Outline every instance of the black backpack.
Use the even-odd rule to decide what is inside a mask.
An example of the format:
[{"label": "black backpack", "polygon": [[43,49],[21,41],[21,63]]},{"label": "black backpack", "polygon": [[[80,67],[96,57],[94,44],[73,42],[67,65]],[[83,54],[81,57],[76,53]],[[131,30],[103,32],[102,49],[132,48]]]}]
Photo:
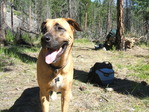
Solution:
[{"label": "black backpack", "polygon": [[111,63],[109,62],[101,62],[103,63],[98,62],[94,64],[94,65],[90,70],[89,75],[88,73],[88,78],[87,82],[89,82],[93,84],[105,85],[110,84],[113,82],[114,78],[114,71]]}]

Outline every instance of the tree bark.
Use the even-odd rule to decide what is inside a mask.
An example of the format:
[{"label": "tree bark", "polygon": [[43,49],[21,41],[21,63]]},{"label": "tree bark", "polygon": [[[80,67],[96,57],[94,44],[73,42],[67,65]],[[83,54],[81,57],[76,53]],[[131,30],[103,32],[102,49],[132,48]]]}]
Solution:
[{"label": "tree bark", "polygon": [[102,32],[101,24],[100,21],[101,21],[100,16],[100,5],[101,1],[99,0],[98,1],[98,7],[97,5],[98,9],[98,15],[97,20],[98,18],[97,22],[98,20],[97,26],[96,30],[97,28],[97,32],[99,32],[99,36],[101,36]]},{"label": "tree bark", "polygon": [[15,5],[11,4],[11,28],[12,32],[14,32],[13,23],[13,10],[14,6]]},{"label": "tree bark", "polygon": [[77,11],[78,7],[77,9],[78,5],[77,7],[78,3],[76,0],[67,0],[68,8],[68,17],[71,18],[75,19],[76,21],[77,15]]},{"label": "tree bark", "polygon": [[131,1],[130,0],[126,0],[126,7],[125,20],[125,29],[126,33],[127,33],[131,31]]},{"label": "tree bark", "polygon": [[87,28],[87,24],[88,18],[87,20],[88,16],[87,11],[85,14],[85,22],[84,29],[86,32]]},{"label": "tree bark", "polygon": [[46,8],[47,6],[46,11],[46,18],[51,18],[51,8],[49,4],[49,2],[52,2],[48,0],[46,0]]},{"label": "tree bark", "polygon": [[29,28],[28,28],[30,32],[32,25],[31,27],[32,23],[32,16],[31,18],[32,14],[32,9],[31,4],[32,6],[31,2],[30,0],[29,9]]},{"label": "tree bark", "polygon": [[5,35],[6,25],[6,0],[2,0],[0,4],[0,44],[5,45],[3,46],[7,46],[7,44]]},{"label": "tree bark", "polygon": [[88,22],[88,12],[87,7],[88,9],[88,4],[87,2],[86,6],[85,19],[84,27],[84,31],[86,31],[88,26],[87,24]]},{"label": "tree bark", "polygon": [[124,0],[117,0],[117,26],[116,41],[116,49],[119,50],[124,50],[125,46],[124,45],[124,31],[123,16],[123,8]]},{"label": "tree bark", "polygon": [[68,0],[68,17],[71,18],[72,18],[72,16],[71,9],[72,11],[71,6],[71,0]]},{"label": "tree bark", "polygon": [[108,3],[108,9],[107,13],[108,11],[107,18],[107,23],[106,34],[108,34],[111,29],[111,8],[112,0],[109,0]]}]

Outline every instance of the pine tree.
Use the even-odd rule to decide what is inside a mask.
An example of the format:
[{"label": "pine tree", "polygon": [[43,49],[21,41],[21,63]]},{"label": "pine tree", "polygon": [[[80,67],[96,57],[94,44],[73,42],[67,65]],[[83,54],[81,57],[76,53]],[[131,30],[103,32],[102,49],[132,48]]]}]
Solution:
[{"label": "pine tree", "polygon": [[5,37],[6,23],[6,0],[2,0],[0,3],[0,44],[4,44],[2,45],[7,46],[6,37]]},{"label": "pine tree", "polygon": [[124,43],[124,32],[123,17],[123,8],[124,0],[117,0],[117,26],[116,41],[116,46],[117,50],[124,50],[124,46],[125,48]]}]

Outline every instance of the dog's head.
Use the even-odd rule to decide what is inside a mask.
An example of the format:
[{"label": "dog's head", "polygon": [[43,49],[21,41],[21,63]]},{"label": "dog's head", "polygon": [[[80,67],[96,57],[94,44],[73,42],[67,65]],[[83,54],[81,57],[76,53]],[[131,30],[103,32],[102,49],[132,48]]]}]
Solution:
[{"label": "dog's head", "polygon": [[55,60],[66,52],[66,50],[70,48],[70,46],[72,46],[74,39],[73,35],[74,31],[74,30],[81,31],[81,28],[80,28],[78,23],[74,20],[69,18],[58,18],[56,19],[48,19],[42,23],[41,27],[41,31],[43,34],[42,39],[41,37],[41,42],[42,48],[47,50],[46,59],[46,63],[49,64],[53,63]]}]

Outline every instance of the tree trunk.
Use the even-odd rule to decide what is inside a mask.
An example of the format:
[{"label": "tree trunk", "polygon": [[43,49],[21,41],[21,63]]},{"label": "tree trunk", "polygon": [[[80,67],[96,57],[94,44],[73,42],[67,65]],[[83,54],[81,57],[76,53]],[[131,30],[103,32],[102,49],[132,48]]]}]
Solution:
[{"label": "tree trunk", "polygon": [[32,9],[31,4],[32,6],[31,2],[30,0],[29,9],[29,28],[28,28],[30,32],[32,25],[31,27],[32,23],[32,16],[31,18],[32,14]]},{"label": "tree trunk", "polygon": [[44,13],[43,15],[44,11],[43,0],[39,0],[41,1],[37,1],[39,2],[35,5],[37,5],[36,9],[37,7],[36,11],[37,9],[37,25],[38,29],[37,27],[37,32],[40,32],[40,28],[41,24],[45,19],[44,18]]},{"label": "tree trunk", "polygon": [[100,20],[100,5],[101,1],[99,0],[98,0],[98,4],[97,8],[98,8],[97,16],[96,20],[97,18],[97,25],[96,30],[99,34],[100,37],[102,33],[102,30]]},{"label": "tree trunk", "polygon": [[85,14],[85,20],[84,31],[88,30],[87,29],[87,24],[88,18],[87,20],[88,16],[87,11]]},{"label": "tree trunk", "polygon": [[88,22],[88,12],[87,7],[88,9],[88,4],[87,2],[86,6],[85,19],[84,27],[84,31],[86,31],[88,26],[87,24]]},{"label": "tree trunk", "polygon": [[106,34],[108,34],[111,29],[111,8],[112,0],[109,0],[108,3],[108,9],[107,13],[108,11],[107,18],[107,23]]},{"label": "tree trunk", "polygon": [[48,0],[46,0],[46,18],[51,18],[51,8],[49,4],[50,1]]},{"label": "tree trunk", "polygon": [[126,33],[130,32],[131,30],[131,1],[130,0],[126,0],[126,8],[125,21],[125,29]]},{"label": "tree trunk", "polygon": [[7,46],[7,44],[5,35],[6,25],[6,0],[2,0],[0,4],[0,44],[5,45],[3,46]]},{"label": "tree trunk", "polygon": [[[32,25],[32,2],[30,0],[29,5],[29,19],[28,24],[29,22],[28,30],[31,31]],[[31,39],[31,34],[29,33],[28,35],[30,39]],[[30,41],[31,41],[31,40],[30,40]]]},{"label": "tree trunk", "polygon": [[71,7],[71,0],[68,0],[68,17],[71,18],[72,18]]},{"label": "tree trunk", "polygon": [[144,17],[144,35],[148,34],[149,26],[149,14],[148,16],[149,12],[145,12]]},{"label": "tree trunk", "polygon": [[14,32],[13,23],[13,10],[14,6],[15,5],[11,4],[11,28],[12,32]]},{"label": "tree trunk", "polygon": [[76,19],[77,17],[77,11],[78,7],[77,9],[78,5],[78,2],[75,0],[67,0],[68,8],[68,17],[71,18]]},{"label": "tree trunk", "polygon": [[124,32],[123,17],[123,8],[124,0],[117,0],[117,26],[116,41],[116,46],[117,50],[124,50],[125,46],[124,45],[124,34],[123,36]]}]

